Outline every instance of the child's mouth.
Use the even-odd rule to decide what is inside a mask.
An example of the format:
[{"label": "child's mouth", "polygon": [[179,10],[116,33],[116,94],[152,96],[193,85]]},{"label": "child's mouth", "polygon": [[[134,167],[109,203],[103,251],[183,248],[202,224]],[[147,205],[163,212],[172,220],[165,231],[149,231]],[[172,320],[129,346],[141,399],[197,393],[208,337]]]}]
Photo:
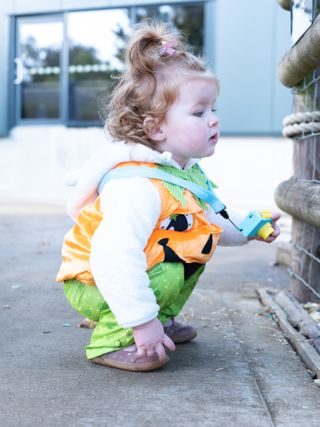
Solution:
[{"label": "child's mouth", "polygon": [[218,141],[219,135],[217,134],[214,135],[209,138],[210,143],[211,142],[212,143],[216,143]]}]

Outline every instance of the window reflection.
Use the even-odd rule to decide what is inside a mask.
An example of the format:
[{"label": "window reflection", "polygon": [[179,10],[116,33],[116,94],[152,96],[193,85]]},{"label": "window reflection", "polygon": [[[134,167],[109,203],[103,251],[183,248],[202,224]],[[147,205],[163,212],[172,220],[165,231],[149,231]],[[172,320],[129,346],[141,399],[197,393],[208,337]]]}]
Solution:
[{"label": "window reflection", "polygon": [[[184,33],[187,37],[189,42],[201,54],[204,43],[204,3],[197,2],[177,5],[167,4],[140,6],[129,8],[76,12],[68,13],[66,32],[63,27],[62,16],[18,18],[17,48],[16,69],[20,79],[16,79],[19,111],[19,119],[63,119],[60,106],[64,106],[69,124],[102,124],[99,115],[101,100],[106,104],[115,80],[111,77],[122,71],[124,54],[128,37],[131,31],[131,10],[137,23],[148,17],[157,18],[169,23]],[[68,61],[61,62],[63,57],[63,43],[69,44]],[[61,78],[66,82],[68,90],[62,91]],[[64,40],[65,35],[67,31],[68,40]]]},{"label": "window reflection", "polygon": [[69,119],[76,121],[99,121],[99,98],[110,92],[113,83],[111,76],[120,72],[123,68],[123,58],[127,37],[130,31],[129,11],[125,9],[114,9],[116,10],[81,12],[71,13],[68,20],[69,46]]},{"label": "window reflection", "polygon": [[19,60],[21,60],[23,68],[23,73],[21,85],[21,118],[30,119],[55,119],[60,117],[59,104],[60,61],[63,34],[61,22],[36,22],[28,23],[21,22],[19,28]]},{"label": "window reflection", "polygon": [[174,26],[186,36],[188,41],[198,53],[202,53],[204,45],[204,5],[200,3],[195,4],[173,5],[167,4],[137,7],[137,21],[139,22],[148,17],[157,18]]}]

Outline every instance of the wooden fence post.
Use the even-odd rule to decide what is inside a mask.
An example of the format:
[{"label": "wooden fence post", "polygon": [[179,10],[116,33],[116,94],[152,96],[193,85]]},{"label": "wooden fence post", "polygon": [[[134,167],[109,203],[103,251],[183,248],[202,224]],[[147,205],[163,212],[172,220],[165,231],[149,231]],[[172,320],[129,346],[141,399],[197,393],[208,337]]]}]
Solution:
[{"label": "wooden fence post", "polygon": [[[301,117],[297,118],[295,126],[302,131],[293,137],[294,151],[293,159],[294,169],[293,177],[279,185],[276,191],[275,198],[277,203],[280,208],[292,215],[293,219],[292,226],[292,244],[290,273],[292,294],[301,302],[313,301],[320,302],[320,133],[318,129],[319,119],[314,115],[313,123],[318,125],[310,128],[310,114],[320,111],[320,14],[314,20],[312,25],[303,36],[289,51],[282,59],[278,68],[278,75],[283,84],[294,88],[295,106],[295,113],[305,114],[305,122],[301,121]],[[288,2],[281,2],[283,6]]]}]

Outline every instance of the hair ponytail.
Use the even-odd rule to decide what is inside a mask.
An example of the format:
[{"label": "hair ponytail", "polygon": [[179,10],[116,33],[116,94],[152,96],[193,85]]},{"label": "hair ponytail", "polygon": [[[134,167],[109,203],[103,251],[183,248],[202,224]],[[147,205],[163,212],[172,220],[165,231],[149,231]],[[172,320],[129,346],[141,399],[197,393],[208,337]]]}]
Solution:
[{"label": "hair ponytail", "polygon": [[127,64],[133,74],[138,76],[147,73],[153,73],[160,68],[162,64],[168,62],[168,58],[161,54],[161,51],[163,43],[171,43],[176,46],[179,44],[182,48],[181,37],[178,32],[174,33],[168,29],[168,26],[162,23],[149,23],[147,19],[141,24],[138,27],[130,41],[127,53]]}]

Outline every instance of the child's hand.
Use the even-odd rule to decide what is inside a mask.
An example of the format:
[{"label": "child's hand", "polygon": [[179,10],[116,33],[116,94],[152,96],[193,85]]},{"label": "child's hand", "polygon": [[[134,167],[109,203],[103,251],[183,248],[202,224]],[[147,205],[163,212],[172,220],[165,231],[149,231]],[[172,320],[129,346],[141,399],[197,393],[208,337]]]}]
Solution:
[{"label": "child's hand", "polygon": [[155,352],[158,354],[160,360],[164,359],[166,355],[164,347],[165,345],[169,350],[173,351],[175,350],[175,346],[173,342],[164,332],[163,324],[156,318],[147,323],[133,328],[133,334],[137,348],[137,358],[145,355],[150,356]]},{"label": "child's hand", "polygon": [[279,212],[275,212],[273,213],[272,214],[272,222],[271,224],[274,230],[274,232],[265,240],[260,237],[261,236],[256,236],[248,240],[256,240],[264,242],[269,243],[273,242],[280,234],[280,229],[276,222],[280,219],[281,215],[281,213]]}]

